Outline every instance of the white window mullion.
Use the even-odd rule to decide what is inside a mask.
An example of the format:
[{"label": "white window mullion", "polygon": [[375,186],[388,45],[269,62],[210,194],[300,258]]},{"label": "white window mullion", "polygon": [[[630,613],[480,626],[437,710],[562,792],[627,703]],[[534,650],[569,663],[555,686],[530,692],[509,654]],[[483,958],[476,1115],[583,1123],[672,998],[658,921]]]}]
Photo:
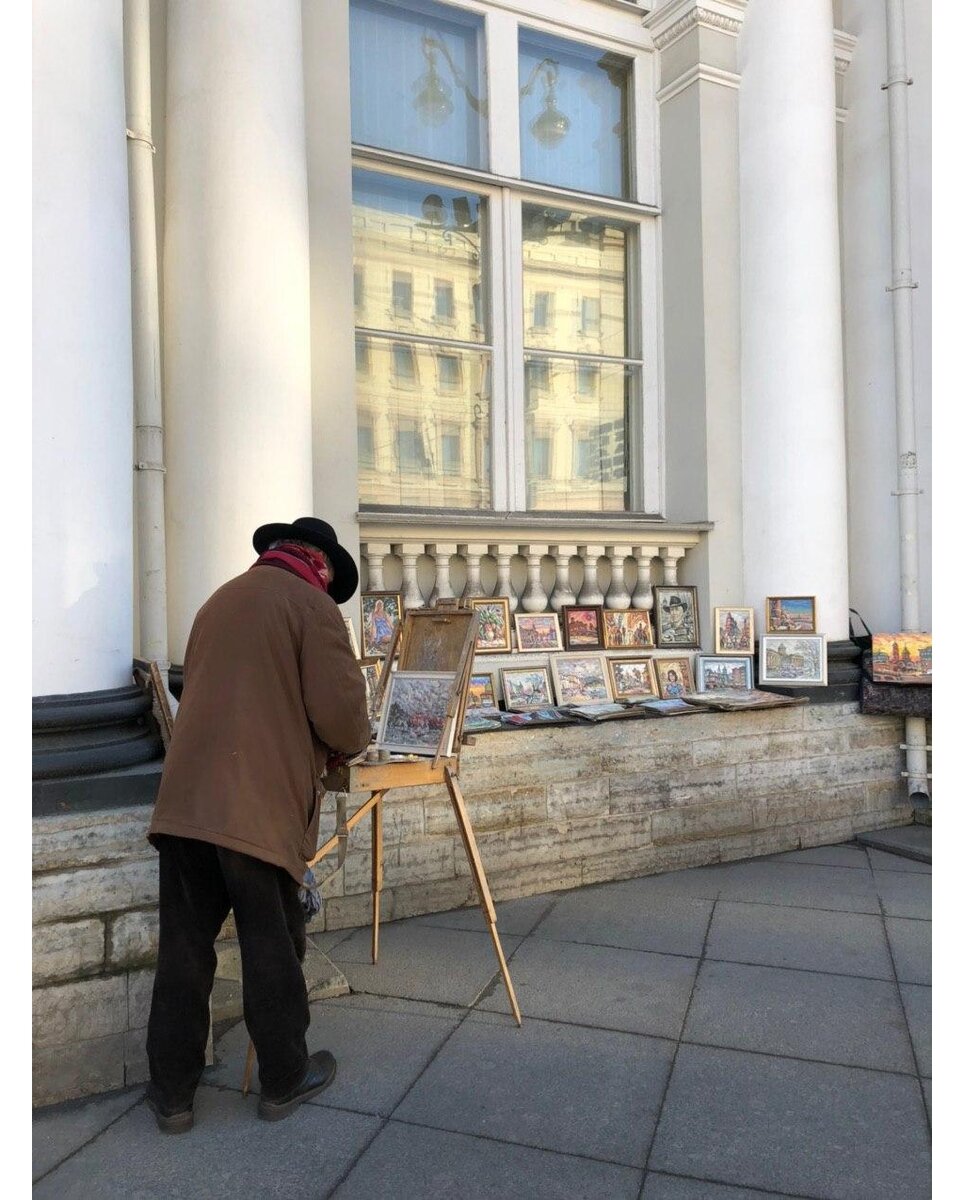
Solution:
[{"label": "white window mullion", "polygon": [[507,404],[507,438],[508,510],[526,511],[524,392],[524,319],[522,253],[522,205],[519,198],[506,189],[503,194],[504,261],[505,265],[504,289],[505,343],[505,373]]},{"label": "white window mullion", "polygon": [[504,511],[508,507],[509,483],[508,458],[509,400],[504,366],[507,354],[506,343],[506,318],[501,300],[505,292],[505,199],[503,193],[493,193],[488,196],[488,232],[489,260],[487,266],[489,320],[490,324],[489,337],[492,348],[490,371],[491,405],[490,460],[492,507],[494,511]]},{"label": "white window mullion", "polygon": [[490,171],[494,174],[518,179],[520,173],[518,50],[518,21],[514,15],[506,11],[492,10],[486,16],[485,44],[486,67],[489,103],[489,155]]},{"label": "white window mullion", "polygon": [[657,219],[642,221],[639,226],[635,292],[640,298],[640,311],[634,323],[642,342],[638,348],[643,360],[641,392],[637,402],[636,420],[631,424],[636,431],[633,435],[632,459],[636,473],[642,472],[642,480],[634,480],[635,491],[631,492],[633,508],[655,515],[665,511],[665,490],[663,473],[662,414],[661,305],[661,268]]},{"label": "white window mullion", "polygon": [[655,99],[655,56],[652,52],[634,55],[633,76],[630,104],[632,170],[634,186],[633,197],[638,202],[654,205],[658,202],[658,122],[656,118],[659,109]]}]

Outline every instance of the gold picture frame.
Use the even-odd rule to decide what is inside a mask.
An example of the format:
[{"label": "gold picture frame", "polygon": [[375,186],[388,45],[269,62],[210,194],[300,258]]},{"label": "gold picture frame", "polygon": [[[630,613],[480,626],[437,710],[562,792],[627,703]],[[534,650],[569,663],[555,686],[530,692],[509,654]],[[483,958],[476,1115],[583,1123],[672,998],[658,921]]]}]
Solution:
[{"label": "gold picture frame", "polygon": [[494,597],[472,598],[470,602],[479,617],[479,624],[475,649],[476,654],[491,653],[503,653],[507,654],[511,652],[511,626],[509,600],[505,597]]},{"label": "gold picture frame", "polygon": [[718,606],[713,609],[714,643],[714,654],[753,655],[755,647],[754,614],[753,608],[748,606]]},{"label": "gold picture frame", "polygon": [[795,595],[793,596],[770,596],[766,598],[765,620],[767,633],[817,634],[817,618],[816,597],[812,595]]},{"label": "gold picture frame", "polygon": [[614,700],[659,699],[660,695],[652,657],[630,657],[608,657],[607,663]]}]

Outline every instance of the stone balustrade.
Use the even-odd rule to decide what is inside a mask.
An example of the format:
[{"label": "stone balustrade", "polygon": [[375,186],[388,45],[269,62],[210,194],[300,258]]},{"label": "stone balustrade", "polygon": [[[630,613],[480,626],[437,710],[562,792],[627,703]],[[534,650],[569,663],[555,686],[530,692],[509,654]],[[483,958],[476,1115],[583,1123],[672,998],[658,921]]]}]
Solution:
[{"label": "stone balustrade", "polygon": [[653,609],[653,584],[677,584],[682,560],[711,526],[705,523],[668,525],[664,522],[626,519],[475,515],[417,516],[410,514],[360,513],[362,590],[401,592],[405,608],[418,608],[439,598],[506,596],[512,611],[536,612],[557,611],[569,604],[603,605],[612,609]]}]

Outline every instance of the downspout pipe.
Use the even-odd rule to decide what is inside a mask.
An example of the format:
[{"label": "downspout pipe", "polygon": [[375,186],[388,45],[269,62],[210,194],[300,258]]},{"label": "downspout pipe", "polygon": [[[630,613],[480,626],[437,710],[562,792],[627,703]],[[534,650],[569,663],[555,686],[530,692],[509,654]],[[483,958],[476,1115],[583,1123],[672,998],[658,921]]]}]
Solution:
[{"label": "downspout pipe", "polygon": [[135,526],[137,542],[139,621],[137,640],[140,658],[157,661],[168,691],[170,663],[168,653],[163,427],[160,357],[160,326],[155,204],[154,157],[151,114],[150,0],[124,0],[124,25],[127,129],[130,191],[134,413]]},{"label": "downspout pipe", "polygon": [[[921,632],[919,581],[918,516],[919,489],[914,375],[912,291],[919,285],[914,281],[911,266],[910,172],[907,89],[913,82],[907,74],[904,0],[886,0],[887,48],[887,80],[882,86],[888,97],[891,209],[892,275],[890,288],[893,318],[898,470],[897,492],[900,554],[901,628],[907,632]],[[905,729],[906,774],[909,797],[921,803],[929,799],[926,723],[922,717],[908,717]]]}]

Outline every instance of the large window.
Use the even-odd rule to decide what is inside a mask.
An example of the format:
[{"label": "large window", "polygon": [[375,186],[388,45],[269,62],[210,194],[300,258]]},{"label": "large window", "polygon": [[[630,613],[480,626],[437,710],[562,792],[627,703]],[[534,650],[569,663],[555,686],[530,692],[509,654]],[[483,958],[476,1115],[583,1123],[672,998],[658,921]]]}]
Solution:
[{"label": "large window", "polygon": [[[655,511],[658,494],[644,432],[653,427],[655,373],[642,354],[653,343],[655,252],[652,206],[637,199],[645,173],[637,162],[630,130],[639,119],[638,75],[649,70],[646,50],[629,51],[624,15],[603,17],[592,0],[571,0],[564,36],[485,0],[467,0],[467,8],[425,0],[351,0],[352,129],[355,146],[354,192],[356,391],[365,426],[359,437],[360,503],[369,506],[568,512]],[[585,38],[573,34],[579,12],[585,16]]]}]

